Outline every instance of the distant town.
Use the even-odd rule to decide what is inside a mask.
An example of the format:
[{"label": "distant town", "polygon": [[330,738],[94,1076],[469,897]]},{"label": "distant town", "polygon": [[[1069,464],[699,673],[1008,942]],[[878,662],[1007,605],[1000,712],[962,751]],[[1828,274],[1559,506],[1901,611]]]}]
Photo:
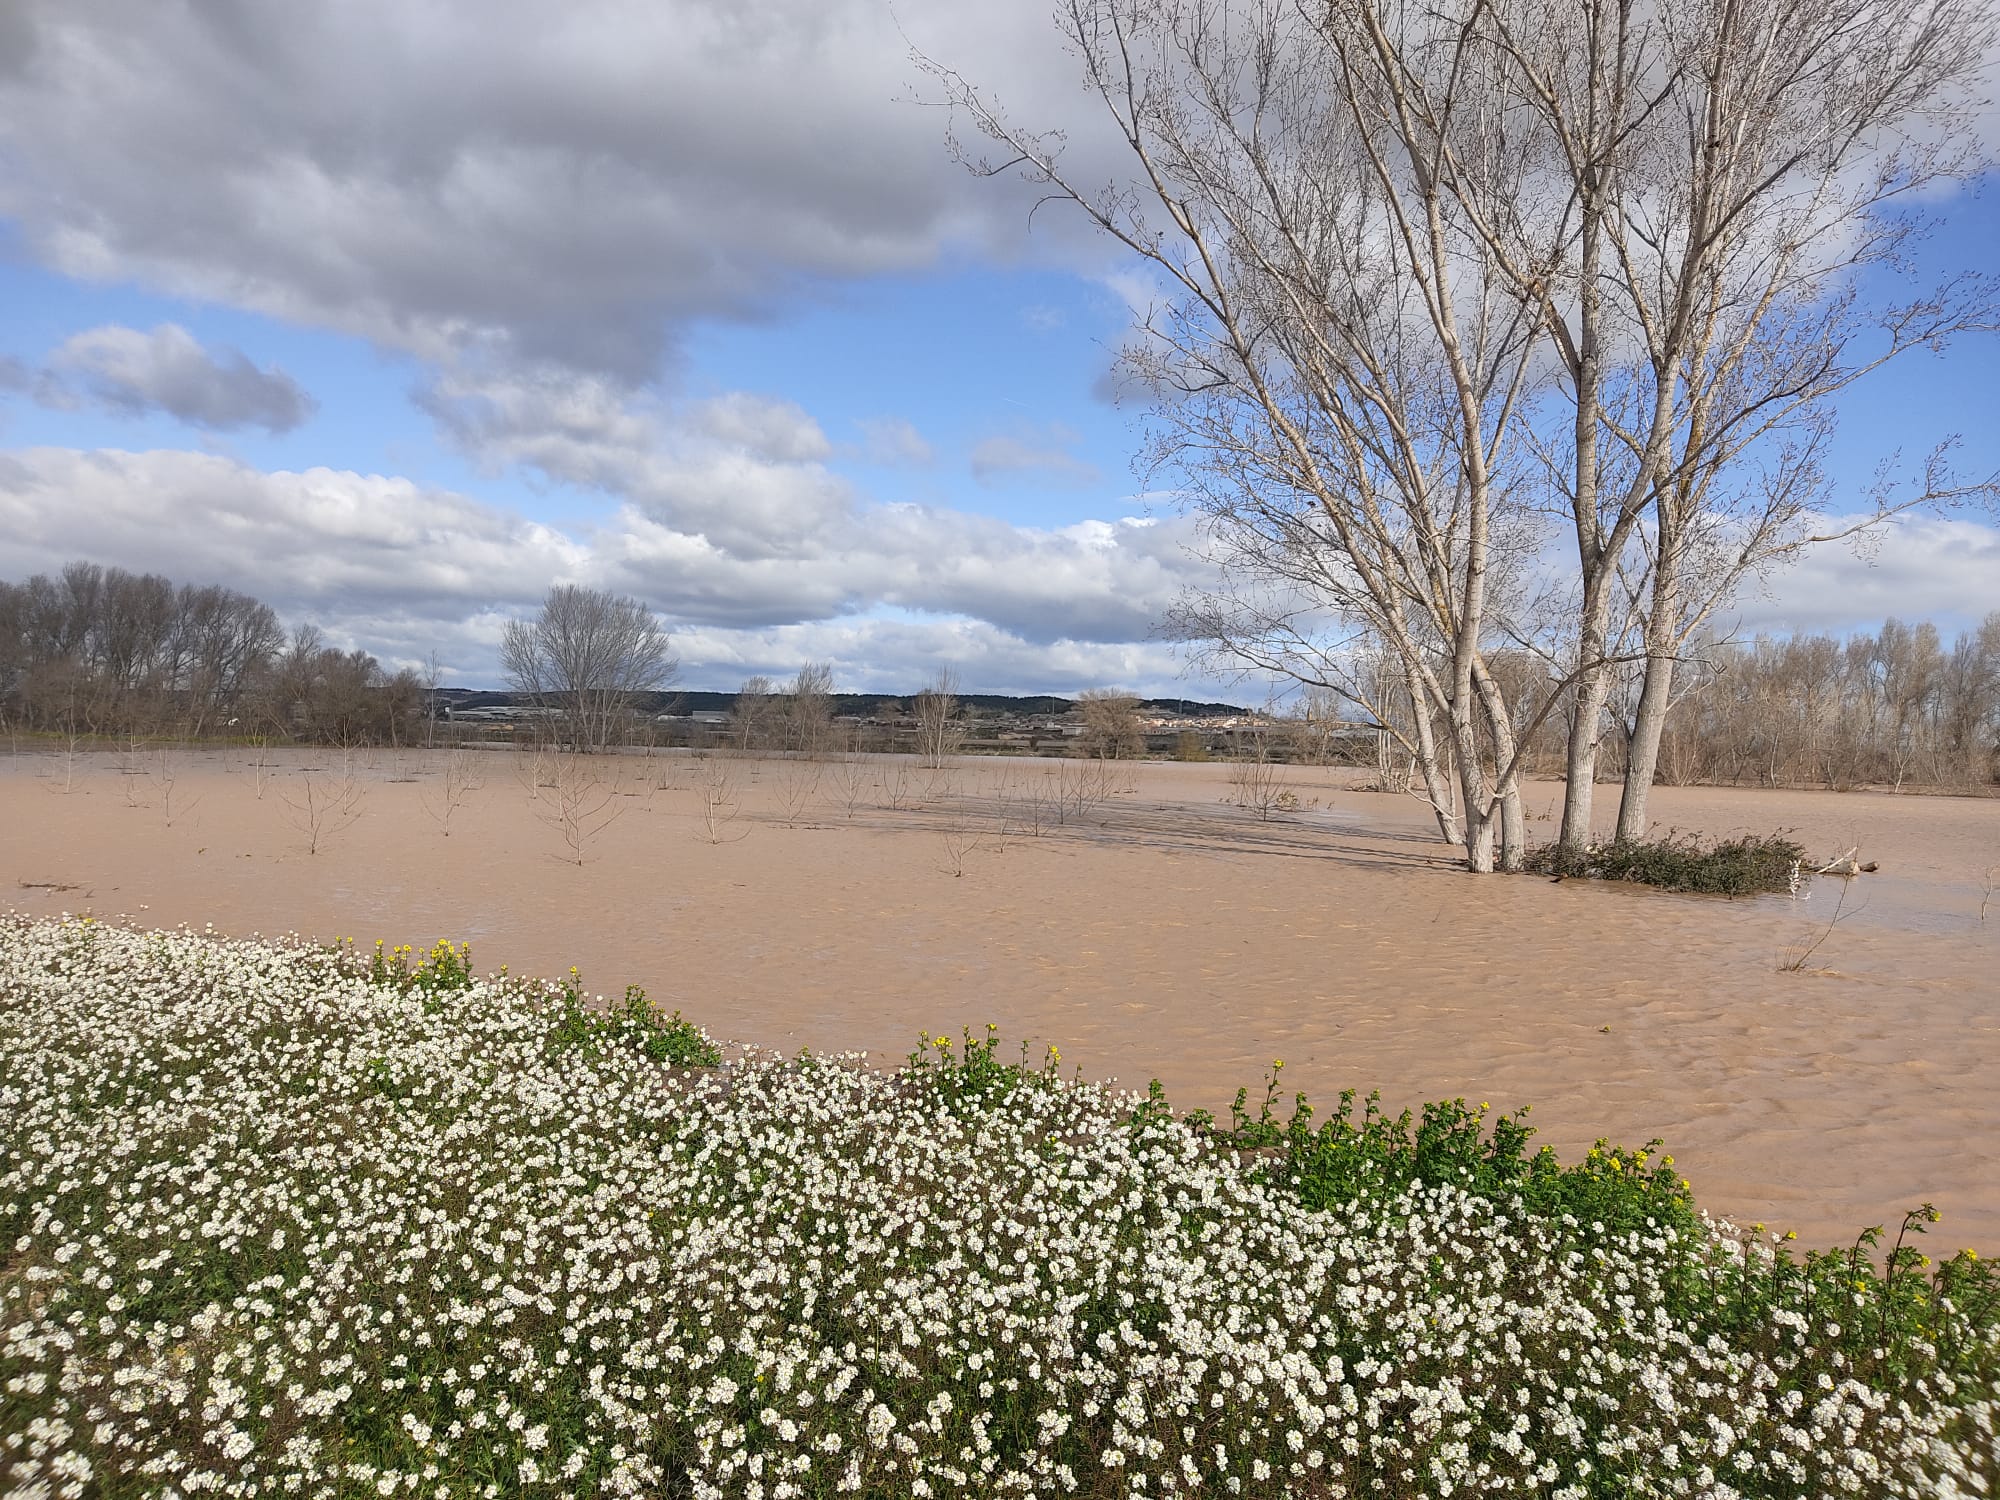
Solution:
[{"label": "distant town", "polygon": [[[1177,698],[1133,698],[1120,705],[1139,741],[1130,750],[1143,756],[1191,759],[1220,758],[1295,735],[1301,723],[1230,703]],[[966,753],[1007,754],[1068,753],[1092,732],[1082,701],[1051,695],[1026,696],[963,693],[957,695],[958,749]],[[633,714],[669,743],[696,746],[727,743],[741,721],[738,692],[694,691],[634,694]],[[891,750],[915,735],[918,696],[836,693],[828,695],[832,719],[857,749]],[[559,712],[522,693],[440,687],[433,696],[437,717],[453,724],[511,732]],[[1355,749],[1372,753],[1375,725],[1346,722],[1318,727],[1320,738],[1353,739]]]}]

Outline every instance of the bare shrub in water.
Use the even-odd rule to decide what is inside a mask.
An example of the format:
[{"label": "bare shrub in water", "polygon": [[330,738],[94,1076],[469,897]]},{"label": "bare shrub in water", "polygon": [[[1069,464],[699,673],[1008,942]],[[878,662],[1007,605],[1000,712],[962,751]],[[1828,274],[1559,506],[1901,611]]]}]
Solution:
[{"label": "bare shrub in water", "polygon": [[309,767],[301,771],[289,787],[280,787],[280,811],[288,823],[306,838],[308,855],[316,855],[326,840],[350,826],[360,817],[365,790],[348,762],[337,771]]}]

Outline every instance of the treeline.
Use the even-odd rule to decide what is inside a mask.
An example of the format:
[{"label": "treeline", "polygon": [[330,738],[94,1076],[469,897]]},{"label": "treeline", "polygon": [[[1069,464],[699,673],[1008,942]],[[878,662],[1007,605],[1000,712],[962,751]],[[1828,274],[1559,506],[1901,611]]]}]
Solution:
[{"label": "treeline", "polygon": [[1694,664],[1695,683],[1669,723],[1661,746],[1661,781],[1847,787],[1862,785],[1963,787],[2000,781],[2000,611],[1946,646],[1934,624],[1887,621],[1876,634],[1796,636],[1713,650]]},{"label": "treeline", "polygon": [[[1845,789],[1866,785],[1970,789],[2000,782],[2000,611],[1947,644],[1934,624],[1887,620],[1876,633],[1858,632],[1843,638],[1812,634],[1690,646],[1678,666],[1673,709],[1661,737],[1656,779],[1667,784],[1741,784]],[[1609,695],[1598,773],[1608,778],[1622,777],[1630,756],[1644,679],[1628,665]],[[1495,654],[1492,671],[1512,704],[1535,705],[1549,694],[1549,665],[1528,652]],[[1540,775],[1562,775],[1575,704],[1560,697],[1527,746],[1526,765]]]},{"label": "treeline", "polygon": [[[331,647],[311,624],[286,632],[270,606],[235,590],[79,562],[17,584],[0,581],[0,723],[70,737],[253,735],[348,745],[415,743],[427,737],[431,692],[417,672],[387,672],[371,654]],[[1888,621],[1875,633],[1770,637],[1691,650],[1681,663],[1675,708],[1662,737],[1657,776],[1668,783],[1971,788],[2000,784],[2000,610],[1947,644],[1934,624]],[[728,738],[747,748],[816,749],[827,743],[836,706],[830,667],[811,663],[789,684],[752,679],[728,698]],[[1143,750],[1136,699],[1109,692],[1046,702],[1085,712],[1088,755],[1129,756]],[[899,705],[922,752],[941,755],[962,738],[964,712],[986,700],[958,696],[948,679]],[[1296,721],[1299,758],[1323,760],[1347,752],[1340,699],[1313,694]],[[1642,678],[1633,670],[1612,694],[1600,775],[1622,774],[1637,714]],[[1547,692],[1547,665],[1524,653],[1494,657],[1494,674],[1507,698],[1528,705]],[[1526,761],[1538,773],[1561,774],[1570,724],[1560,711],[1539,724]],[[1410,769],[1384,764],[1385,778],[1399,781]]]},{"label": "treeline", "polygon": [[313,625],[302,625],[288,635],[269,606],[246,594],[215,585],[177,585],[163,576],[77,562],[19,584],[0,582],[0,717],[22,728],[77,738],[172,734],[194,737],[222,733],[314,740],[338,744],[407,743],[422,736],[427,704],[426,684],[412,671],[389,673],[369,653],[332,648]]}]

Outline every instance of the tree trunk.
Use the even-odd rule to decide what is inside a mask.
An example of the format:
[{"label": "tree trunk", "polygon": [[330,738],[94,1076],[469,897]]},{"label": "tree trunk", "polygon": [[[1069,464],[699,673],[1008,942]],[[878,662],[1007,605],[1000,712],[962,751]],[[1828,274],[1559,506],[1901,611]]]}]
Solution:
[{"label": "tree trunk", "polygon": [[1423,779],[1426,796],[1432,807],[1442,839],[1454,845],[1462,842],[1461,826],[1454,810],[1455,800],[1449,778],[1440,762],[1439,749],[1432,712],[1419,676],[1409,667],[1406,679],[1411,701],[1417,768]]},{"label": "tree trunk", "polygon": [[1517,741],[1505,696],[1482,660],[1474,660],[1474,680],[1494,743],[1497,782],[1495,791],[1500,817],[1500,869],[1517,873],[1526,864],[1525,827],[1518,784]]},{"label": "tree trunk", "polygon": [[1518,783],[1511,780],[1500,797],[1501,827],[1501,845],[1500,868],[1506,872],[1518,872],[1525,868],[1527,851],[1524,809]]},{"label": "tree trunk", "polygon": [[1648,801],[1656,773],[1661,742],[1671,704],[1671,692],[1677,663],[1675,638],[1678,627],[1677,581],[1670,570],[1662,572],[1656,581],[1653,608],[1647,624],[1647,657],[1642,687],[1631,736],[1616,833],[1619,841],[1644,839],[1648,828]]},{"label": "tree trunk", "polygon": [[1600,578],[1587,583],[1578,645],[1579,663],[1595,663],[1579,673],[1574,689],[1575,701],[1565,760],[1566,783],[1560,841],[1565,848],[1581,850],[1591,842],[1594,810],[1594,788],[1605,707],[1612,682],[1603,661],[1608,630],[1609,595]]},{"label": "tree trunk", "polygon": [[[1468,868],[1477,873],[1491,873],[1494,869],[1494,845],[1496,809],[1488,788],[1479,750],[1473,703],[1468,693],[1450,704],[1450,730],[1463,803],[1463,838]],[[1465,679],[1470,684],[1469,667]]]}]

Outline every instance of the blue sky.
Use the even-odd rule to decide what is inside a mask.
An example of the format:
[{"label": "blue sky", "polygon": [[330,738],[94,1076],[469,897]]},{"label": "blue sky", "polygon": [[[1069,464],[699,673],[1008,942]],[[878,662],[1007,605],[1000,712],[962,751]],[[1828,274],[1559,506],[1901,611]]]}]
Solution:
[{"label": "blue sky", "polygon": [[[1039,7],[888,9],[877,0],[760,0],[747,27],[694,0],[649,9],[578,4],[556,21],[520,0],[436,8],[424,26],[391,0],[259,10],[30,0],[0,32],[0,577],[18,578],[74,557],[240,587],[400,666],[437,651],[456,682],[494,683],[498,628],[555,581],[582,580],[640,594],[671,622],[691,687],[719,688],[823,658],[854,691],[910,690],[942,665],[977,690],[1036,692],[1113,684],[1157,693],[1264,695],[1191,670],[1154,628],[1180,590],[1207,577],[1186,518],[1133,474],[1143,411],[1106,397],[1113,355],[1132,318],[1129,267],[1050,209],[1029,224],[1023,190],[973,180],[947,158],[939,113],[914,105],[905,33],[939,56],[974,57],[1001,94],[1038,119],[1076,108],[1060,52]],[[1867,560],[1833,548],[1740,600],[1743,629],[1850,629],[1894,612],[1956,629],[2000,604],[2000,534],[1990,513],[1914,518],[1882,537]],[[2000,351],[1991,337],[1912,357],[1847,393],[1835,453],[1836,499],[1859,495],[1880,458],[1962,433],[1961,468],[2000,471]],[[1952,198],[1915,274],[1992,269],[2000,190]]]}]

